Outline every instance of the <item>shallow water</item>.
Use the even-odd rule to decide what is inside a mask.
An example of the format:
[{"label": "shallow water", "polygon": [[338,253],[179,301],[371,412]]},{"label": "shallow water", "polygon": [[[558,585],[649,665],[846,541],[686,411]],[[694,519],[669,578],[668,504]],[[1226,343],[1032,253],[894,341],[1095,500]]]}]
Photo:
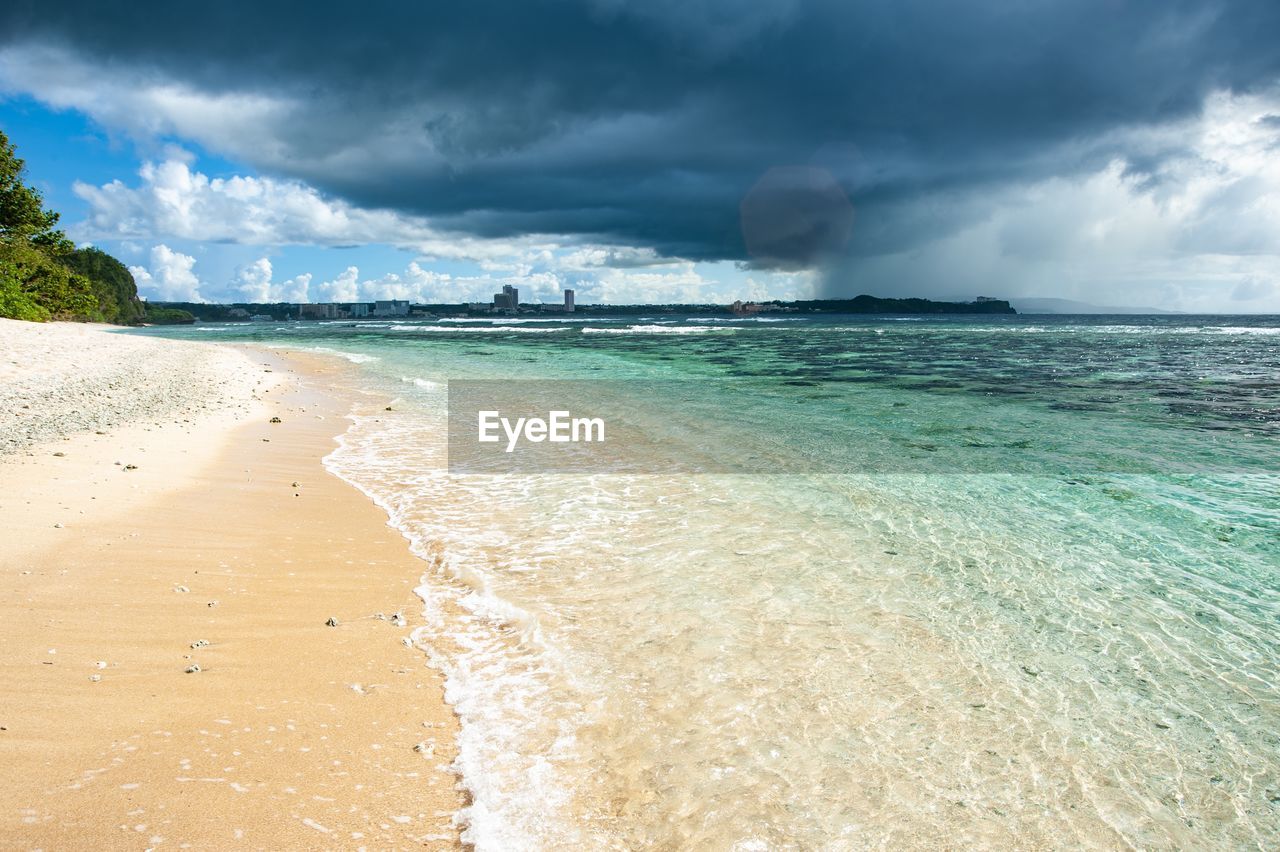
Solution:
[{"label": "shallow water", "polygon": [[[1273,847],[1280,834],[1280,474],[1280,321],[1275,318],[835,318],[768,323],[660,316],[618,320],[276,324],[202,327],[163,333],[345,352],[370,385],[400,398],[393,414],[355,419],[327,464],[383,505],[426,562],[421,592],[429,625],[422,638],[462,720],[460,771],[475,800],[465,817],[466,837],[484,848],[861,848],[891,846]],[[646,408],[645,389],[664,383],[701,389],[672,415],[645,421],[665,447],[693,456],[710,437],[753,458],[751,474],[610,473],[469,475],[449,472],[445,433],[449,380],[589,380]],[[729,417],[749,397],[751,417]]]}]

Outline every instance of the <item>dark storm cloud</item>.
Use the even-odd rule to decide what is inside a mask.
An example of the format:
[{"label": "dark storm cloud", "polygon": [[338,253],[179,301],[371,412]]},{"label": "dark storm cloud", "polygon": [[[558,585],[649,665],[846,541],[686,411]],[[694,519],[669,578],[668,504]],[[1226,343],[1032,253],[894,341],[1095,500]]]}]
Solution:
[{"label": "dark storm cloud", "polygon": [[38,3],[10,1],[0,15],[0,41],[60,46],[104,70],[138,70],[210,93],[261,93],[297,104],[254,166],[300,178],[358,204],[428,215],[439,225],[491,237],[536,232],[574,234],[703,259],[749,259],[740,223],[743,199],[768,173],[811,174],[812,166],[830,171],[857,211],[854,227],[822,218],[847,215],[825,185],[811,210],[784,188],[778,195],[814,229],[770,243],[757,262],[787,266],[812,262],[837,234],[844,250],[857,254],[896,251],[955,228],[981,207],[973,190],[1095,168],[1119,154],[1140,174],[1155,174],[1162,151],[1117,151],[1114,132],[1192,116],[1212,89],[1249,90],[1280,77],[1280,4],[1270,0],[1128,2],[1123,0],[805,2],[782,0],[621,0],[331,4],[261,3]]}]

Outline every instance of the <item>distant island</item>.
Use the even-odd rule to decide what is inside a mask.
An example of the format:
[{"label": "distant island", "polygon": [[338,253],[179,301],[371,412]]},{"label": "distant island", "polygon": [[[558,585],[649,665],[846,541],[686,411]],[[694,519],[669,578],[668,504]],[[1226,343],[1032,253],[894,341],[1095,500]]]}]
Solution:
[{"label": "distant island", "polygon": [[957,314],[1012,315],[1018,312],[1005,300],[981,297],[972,302],[948,302],[917,298],[884,298],[861,295],[854,298],[786,301],[736,302],[728,305],[704,303],[611,305],[595,304],[574,304],[571,296],[565,304],[523,303],[496,299],[494,303],[419,304],[401,300],[337,303],[240,303],[224,304],[181,302],[150,302],[149,308],[180,311],[201,322],[281,321],[306,319],[325,320],[358,320],[400,318],[417,318],[421,319],[492,316],[552,316],[569,314],[591,316],[643,316],[654,315],[753,316],[761,314],[836,314],[933,315]]}]

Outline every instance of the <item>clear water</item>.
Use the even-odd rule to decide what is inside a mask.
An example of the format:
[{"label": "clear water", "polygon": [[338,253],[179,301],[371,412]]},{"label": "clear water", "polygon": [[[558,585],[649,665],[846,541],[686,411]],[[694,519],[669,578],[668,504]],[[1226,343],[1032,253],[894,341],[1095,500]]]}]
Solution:
[{"label": "clear water", "polygon": [[[283,324],[196,327],[163,334],[330,350],[354,356],[364,381],[401,399],[394,412],[358,415],[328,463],[385,507],[424,560],[425,648],[444,673],[462,724],[459,770],[475,801],[463,816],[467,837],[483,849],[589,848],[826,849],[917,847],[1276,848],[1280,831],[1280,317],[827,318],[766,322],[653,317],[617,320]],[[694,428],[763,452],[837,458],[850,447],[876,447],[877,467],[829,465],[807,475],[452,475],[445,466],[445,382],[466,378],[612,380],[701,382],[707,392],[689,412]],[[768,422],[734,423],[729,388],[751,387]],[[653,428],[674,447],[693,441],[688,421]]]}]

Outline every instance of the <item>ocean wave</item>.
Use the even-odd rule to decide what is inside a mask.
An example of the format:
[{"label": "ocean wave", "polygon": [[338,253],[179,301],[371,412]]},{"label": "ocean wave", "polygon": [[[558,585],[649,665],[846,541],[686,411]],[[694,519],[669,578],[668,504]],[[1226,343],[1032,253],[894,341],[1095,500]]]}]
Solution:
[{"label": "ocean wave", "polygon": [[446,387],[446,382],[436,381],[409,376],[401,376],[400,381],[413,384],[417,387],[424,389],[442,389]]},{"label": "ocean wave", "polygon": [[[409,540],[411,551],[428,566],[415,590],[423,605],[424,626],[413,629],[409,639],[444,677],[445,699],[459,716],[458,753],[453,766],[471,800],[454,818],[464,842],[481,849],[535,848],[550,835],[581,845],[585,842],[566,813],[575,785],[547,755],[521,754],[520,748],[535,731],[552,724],[567,732],[564,748],[572,748],[573,732],[581,722],[571,707],[547,699],[548,680],[562,682],[569,678],[567,660],[545,640],[537,614],[512,602],[496,590],[479,552],[504,536],[501,530],[469,529],[468,521],[484,515],[462,506],[463,517],[453,520],[449,513],[423,515],[423,505],[439,506],[433,495],[448,483],[452,497],[488,502],[491,483],[471,487],[435,465],[433,452],[420,443],[425,433],[375,418],[351,414],[351,427],[337,438],[337,448],[322,460],[326,469],[363,493],[386,513],[390,524]],[[439,651],[441,635],[448,635],[456,646],[455,653]],[[509,754],[516,765],[497,768],[495,757]],[[521,707],[540,707],[542,712],[526,715],[511,710]],[[413,446],[412,460],[404,455]]]},{"label": "ocean wave", "polygon": [[301,346],[282,344],[271,344],[268,348],[279,349],[290,349],[313,352],[337,356],[345,359],[354,364],[363,364],[382,360],[377,356],[361,353],[354,353],[323,346]]},{"label": "ocean wave", "polygon": [[513,325],[487,326],[469,326],[417,325],[406,325],[395,327],[389,330],[399,332],[464,334],[471,333],[557,333],[571,330],[566,328],[552,327],[532,327]]},{"label": "ocean wave", "polygon": [[629,321],[625,318],[602,318],[582,316],[574,317],[566,315],[559,317],[504,317],[500,318],[468,317],[448,317],[437,320],[441,324],[504,324],[502,325],[545,323],[577,323],[600,322],[622,322]]},{"label": "ocean wave", "polygon": [[738,317],[686,317],[683,321],[687,322],[710,323],[767,323],[812,321],[811,317],[776,317],[750,316]]},{"label": "ocean wave", "polygon": [[678,335],[712,333],[723,333],[735,331],[737,329],[702,325],[696,326],[656,325],[633,325],[623,328],[602,328],[584,327],[581,333],[588,334],[673,334]]}]

